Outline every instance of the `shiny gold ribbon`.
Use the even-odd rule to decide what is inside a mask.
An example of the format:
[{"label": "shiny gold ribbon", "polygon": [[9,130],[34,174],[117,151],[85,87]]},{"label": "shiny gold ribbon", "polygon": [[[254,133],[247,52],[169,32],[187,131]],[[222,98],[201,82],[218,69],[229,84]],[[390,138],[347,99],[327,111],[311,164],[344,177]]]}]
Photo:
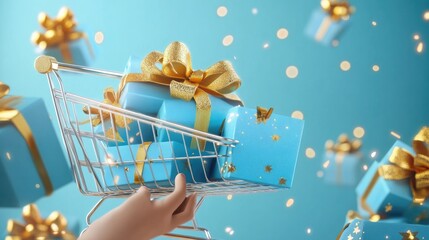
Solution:
[{"label": "shiny gold ribbon", "polygon": [[340,240],[344,231],[349,227],[350,223],[349,223],[345,224],[345,225],[337,236],[336,239],[336,240]]},{"label": "shiny gold ribbon", "polygon": [[392,153],[389,158],[390,164],[380,166],[377,170],[363,194],[360,199],[362,208],[372,216],[377,215],[369,206],[366,201],[366,200],[379,178],[381,177],[387,180],[402,180],[409,179],[410,189],[413,196],[413,203],[419,205],[423,204],[427,197],[429,197],[429,147],[428,149],[429,141],[429,127],[424,126],[413,139],[413,147],[416,154],[414,156],[406,150],[398,147],[394,148]]},{"label": "shiny gold ribbon", "polygon": [[323,39],[332,23],[338,21],[342,19],[344,20],[348,19],[350,15],[354,12],[354,7],[350,6],[348,2],[346,1],[325,0],[321,0],[321,5],[322,9],[330,16],[324,18],[317,31],[315,35],[315,40],[320,41]]},{"label": "shiny gold ribbon", "polygon": [[[220,61],[205,70],[198,70],[194,71],[192,68],[191,55],[186,45],[180,42],[174,42],[167,46],[163,54],[155,51],[148,54],[143,60],[141,64],[142,73],[131,73],[124,76],[119,87],[119,96],[127,83],[132,82],[143,82],[156,84],[169,87],[171,96],[182,99],[186,101],[194,100],[196,104],[196,114],[194,128],[201,131],[207,132],[209,126],[211,110],[211,103],[209,97],[211,95],[242,105],[242,102],[238,96],[231,93],[240,87],[241,81],[229,61]],[[199,138],[199,145],[201,149],[205,149],[205,141]],[[191,144],[191,148],[197,148],[197,143],[194,137]],[[156,64],[162,64],[161,70]]]},{"label": "shiny gold ribbon", "polygon": [[16,109],[14,107],[19,101],[20,97],[6,97],[9,92],[9,86],[1,82],[0,83],[0,123],[9,123],[13,124],[24,139],[27,145],[32,157],[33,162],[44,187],[45,195],[50,195],[53,191],[53,186],[48,174],[37,146],[33,135],[30,127],[22,114]]},{"label": "shiny gold ribbon", "polygon": [[256,119],[257,117],[257,122],[258,124],[262,123],[266,123],[266,121],[270,118],[272,114],[274,109],[272,108],[267,109],[259,106],[257,106],[257,114]]},{"label": "shiny gold ribbon", "polygon": [[152,142],[145,142],[139,146],[136,157],[136,170],[134,174],[134,183],[137,184],[144,184],[143,172],[148,150]]},{"label": "shiny gold ribbon", "polygon": [[24,223],[20,223],[16,221],[9,219],[7,225],[7,234],[5,240],[34,240],[32,239],[45,240],[54,238],[58,238],[66,240],[73,240],[77,239],[76,236],[67,229],[67,219],[60,213],[56,211],[51,213],[46,219],[42,218],[38,209],[35,204],[30,204],[23,207],[22,214],[23,220],[24,218]]},{"label": "shiny gold ribbon", "polygon": [[84,38],[90,52],[91,56],[93,56],[93,51],[88,39],[85,33],[76,31],[76,26],[77,24],[74,18],[72,11],[66,7],[62,7],[58,13],[57,18],[53,19],[43,12],[39,14],[38,19],[39,23],[46,31],[43,33],[38,32],[34,32],[31,37],[32,42],[37,45],[42,49],[53,47],[59,47],[60,50],[65,62],[70,63],[73,61],[72,54],[68,46],[69,42],[80,39],[80,38]]},{"label": "shiny gold ribbon", "polygon": [[[87,120],[80,123],[85,124],[90,122],[94,127],[104,122],[110,121],[112,117],[113,124],[112,127],[106,130],[105,136],[111,139],[116,139],[117,141],[124,142],[124,141],[118,132],[117,127],[123,128],[127,127],[132,121],[131,119],[122,117],[109,112],[107,112],[97,108],[84,106],[83,111],[84,113],[90,115],[96,115]],[[104,98],[103,103],[105,103],[116,107],[120,107],[119,100],[118,96],[112,88],[106,88],[104,91]]]}]

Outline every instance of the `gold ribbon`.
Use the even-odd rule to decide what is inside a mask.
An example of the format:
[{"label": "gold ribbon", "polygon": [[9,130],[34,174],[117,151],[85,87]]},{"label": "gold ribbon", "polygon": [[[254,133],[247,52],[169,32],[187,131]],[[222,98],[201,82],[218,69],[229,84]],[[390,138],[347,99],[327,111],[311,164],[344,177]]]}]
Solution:
[{"label": "gold ribbon", "polygon": [[326,151],[331,151],[337,153],[343,153],[348,154],[357,152],[361,148],[362,144],[360,140],[356,139],[350,140],[347,136],[346,134],[341,134],[338,138],[337,142],[335,142],[331,140],[326,141],[325,146]]},{"label": "gold ribbon", "polygon": [[44,187],[45,195],[50,195],[53,191],[53,186],[46,169],[39,151],[30,127],[22,114],[16,109],[14,107],[19,101],[20,97],[6,97],[9,92],[9,86],[1,82],[0,83],[0,123],[12,123],[24,139],[27,145],[32,157],[33,162]]},{"label": "gold ribbon", "polygon": [[33,240],[31,239],[45,240],[54,238],[58,238],[66,240],[73,240],[77,239],[67,228],[67,219],[60,213],[56,211],[53,212],[45,219],[42,218],[38,209],[35,204],[30,204],[23,207],[22,214],[23,220],[24,218],[24,223],[20,223],[16,221],[10,219],[7,224],[7,228],[8,236],[6,236],[5,240]]},{"label": "gold ribbon", "polygon": [[93,53],[91,45],[85,33],[76,31],[76,26],[77,24],[74,18],[72,11],[66,7],[62,7],[59,11],[57,17],[53,19],[43,12],[39,13],[38,20],[40,24],[46,31],[43,33],[38,32],[34,32],[31,37],[32,42],[37,45],[42,49],[53,47],[59,47],[60,50],[65,62],[70,63],[73,61],[72,54],[68,46],[69,42],[83,38],[85,39],[87,45],[92,57]]},{"label": "gold ribbon", "polygon": [[[83,113],[90,115],[96,115],[87,120],[80,123],[85,124],[90,122],[94,127],[104,122],[108,121],[112,118],[113,122],[113,126],[105,131],[105,136],[111,139],[116,139],[117,141],[124,142],[124,141],[118,132],[116,127],[125,128],[129,129],[128,125],[133,121],[131,119],[125,118],[125,121],[123,116],[118,116],[112,113],[101,110],[101,109],[90,107],[85,106],[83,109]],[[116,107],[120,107],[119,100],[118,96],[112,88],[106,88],[104,91],[104,98],[103,103],[105,103]]]},{"label": "gold ribbon", "polygon": [[[142,73],[131,73],[124,76],[119,87],[119,96],[127,83],[132,82],[140,82],[151,83],[169,87],[171,96],[182,99],[186,101],[194,100],[196,104],[196,114],[194,128],[201,131],[207,132],[209,126],[211,110],[211,103],[209,97],[211,95],[225,99],[241,105],[243,104],[239,97],[231,93],[240,87],[241,81],[229,61],[220,61],[205,70],[193,70],[192,65],[190,52],[185,44],[178,42],[174,42],[167,46],[163,54],[155,51],[148,54],[143,60],[141,64]],[[199,145],[202,150],[205,148],[205,141],[199,138]],[[196,138],[192,138],[191,148],[197,148]],[[162,64],[161,70],[156,64]]]},{"label": "gold ribbon", "polygon": [[140,145],[137,152],[136,161],[136,170],[134,174],[134,183],[137,184],[144,184],[143,172],[144,168],[145,161],[147,157],[148,148],[149,148],[152,143],[153,142],[144,142],[144,143]]},{"label": "gold ribbon", "polygon": [[272,108],[268,109],[258,106],[257,107],[257,122],[258,124],[262,123],[266,123],[266,121],[270,118],[272,114],[274,109]]},{"label": "gold ribbon", "polygon": [[416,154],[414,156],[406,150],[398,147],[394,148],[392,153],[389,158],[390,164],[380,166],[377,170],[370,182],[370,183],[363,194],[360,199],[362,208],[372,216],[377,215],[369,206],[366,201],[373,188],[380,177],[381,177],[387,180],[402,180],[409,179],[409,183],[413,198],[413,203],[419,205],[423,204],[427,197],[429,197],[429,147],[428,149],[429,141],[429,127],[424,126],[413,139],[413,147]]},{"label": "gold ribbon", "polygon": [[349,227],[350,223],[349,223],[345,224],[345,225],[337,236],[336,239],[336,240],[340,240],[340,238],[341,238],[344,231]]},{"label": "gold ribbon", "polygon": [[330,16],[324,18],[321,24],[316,33],[315,38],[317,41],[321,41],[324,37],[332,23],[338,21],[342,19],[344,20],[348,19],[350,15],[354,12],[354,7],[350,6],[348,2],[347,1],[325,0],[321,0],[321,5],[322,9]]}]

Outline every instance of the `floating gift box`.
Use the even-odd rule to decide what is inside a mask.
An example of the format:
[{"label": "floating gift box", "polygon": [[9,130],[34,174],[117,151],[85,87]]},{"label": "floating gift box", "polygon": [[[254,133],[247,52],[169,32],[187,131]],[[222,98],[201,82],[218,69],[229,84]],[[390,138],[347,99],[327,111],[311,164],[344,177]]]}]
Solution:
[{"label": "floating gift box", "polygon": [[368,170],[356,189],[358,197],[358,206],[359,212],[370,217],[387,218],[398,216],[405,217],[409,223],[424,223],[428,222],[429,212],[429,203],[426,198],[429,196],[429,185],[427,179],[429,174],[427,161],[428,157],[428,151],[425,144],[429,143],[428,137],[429,128],[425,127],[416,135],[413,142],[414,150],[409,146],[398,140],[385,156],[380,161],[373,164]]},{"label": "floating gift box", "polygon": [[330,45],[332,41],[338,39],[341,33],[342,33],[349,23],[349,17],[353,9],[348,3],[347,1],[342,1],[322,0],[321,3],[322,9],[318,9],[313,12],[310,20],[306,28],[306,34],[325,45]]},{"label": "floating gift box", "polygon": [[324,181],[329,184],[349,186],[355,186],[362,176],[363,172],[361,167],[362,163],[362,156],[359,150],[361,146],[361,142],[357,139],[349,140],[347,136],[343,134],[338,138],[337,144],[330,140],[326,142],[326,152],[322,164],[324,168]]},{"label": "floating gift box", "polygon": [[[227,158],[220,158],[220,169],[216,166],[213,173],[213,179],[219,179],[244,180],[252,182],[290,188],[292,184],[304,123],[304,121],[276,114],[271,114],[272,110],[258,108],[259,110],[242,107],[234,107],[229,111],[224,124],[223,136],[227,138],[238,140],[239,142],[233,150],[232,155]],[[227,149],[221,148],[220,152],[224,154]]]},{"label": "floating gift box", "polygon": [[392,239],[415,240],[421,239],[425,239],[429,238],[429,227],[422,225],[417,225],[401,223],[385,222],[371,222],[371,221],[355,219],[351,222],[345,225],[337,237],[337,240],[359,240]]},{"label": "floating gift box", "polygon": [[0,207],[19,207],[34,201],[46,195],[50,195],[53,191],[70,182],[72,179],[70,171],[43,101],[42,99],[13,97],[4,97],[0,96],[0,195]]},{"label": "floating gift box", "polygon": [[203,156],[191,156],[187,157],[184,145],[180,143],[171,141],[173,142],[148,142],[126,146],[114,147],[108,147],[106,153],[106,163],[102,170],[106,184],[110,188],[128,188],[133,185],[144,185],[148,187],[168,187],[173,186],[175,177],[179,173],[184,173],[188,183],[203,182],[207,182],[207,177],[211,170],[214,159],[208,154],[203,153]]},{"label": "floating gift box", "polygon": [[45,29],[45,33],[34,32],[31,38],[33,43],[37,45],[40,51],[43,51],[43,54],[54,57],[61,62],[71,63],[83,65],[88,65],[94,58],[94,45],[85,32],[79,31],[76,29],[77,25],[71,10],[65,7],[62,7],[59,12],[57,18],[51,18],[45,13],[40,13],[38,17],[40,25]]}]

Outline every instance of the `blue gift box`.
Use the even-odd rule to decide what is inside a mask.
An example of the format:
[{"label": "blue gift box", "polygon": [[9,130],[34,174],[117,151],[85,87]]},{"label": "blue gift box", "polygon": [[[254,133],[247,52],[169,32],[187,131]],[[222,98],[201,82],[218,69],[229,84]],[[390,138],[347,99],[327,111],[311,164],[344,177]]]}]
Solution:
[{"label": "blue gift box", "polygon": [[[148,187],[168,187],[173,186],[175,177],[179,173],[184,173],[188,183],[203,182],[207,182],[207,177],[212,167],[214,160],[209,154],[203,153],[202,156],[196,155],[187,157],[184,145],[180,143],[171,141],[173,142],[160,142],[146,143],[147,147],[142,144],[135,144],[127,146],[112,147],[108,147],[106,152],[107,162],[103,168],[105,183],[108,188],[123,187],[128,188],[136,184],[138,185],[143,184]],[[146,157],[142,160],[142,151]]]},{"label": "blue gift box", "polygon": [[356,188],[356,192],[358,196],[358,209],[361,214],[369,215],[369,213],[363,206],[363,201],[365,202],[372,212],[380,215],[384,218],[389,218],[398,216],[406,217],[407,221],[411,223],[423,223],[428,221],[429,215],[429,203],[427,200],[422,204],[413,204],[413,198],[410,186],[410,179],[398,180],[387,180],[380,176],[373,185],[371,183],[376,175],[379,167],[383,165],[390,165],[389,159],[396,147],[402,148],[411,153],[415,154],[412,148],[406,144],[400,141],[396,141],[392,147],[384,157],[378,162],[373,163]]},{"label": "blue gift box", "polygon": [[[272,114],[270,118],[264,123],[258,123],[256,119],[256,109],[252,109],[243,107],[234,107],[229,111],[224,124],[223,136],[227,138],[238,140],[239,142],[228,157],[220,158],[220,163],[221,169],[216,166],[213,173],[214,179],[229,179],[233,180],[237,179],[280,187],[290,188],[292,185],[298,153],[300,145],[304,125],[304,121],[276,114]],[[229,149],[221,148],[220,152],[224,154]]]},{"label": "blue gift box", "polygon": [[329,184],[349,186],[355,186],[358,182],[363,174],[362,167],[361,169],[362,161],[362,155],[359,153],[338,153],[331,151],[326,151],[323,163],[328,165],[324,165],[324,182]]},{"label": "blue gift box", "polygon": [[361,220],[355,219],[344,227],[337,238],[339,240],[354,240],[397,239],[407,239],[405,240],[414,239],[425,239],[429,238],[429,229],[427,226],[401,223],[385,222],[373,222],[365,220]]},{"label": "blue gift box", "polygon": [[330,45],[334,39],[338,39],[341,33],[342,33],[349,23],[349,20],[335,20],[330,17],[326,12],[320,9],[317,9],[312,13],[311,18],[306,28],[306,34],[317,41],[323,43],[321,44]]},{"label": "blue gift box", "polygon": [[[102,124],[101,124],[95,128],[95,133],[103,137],[108,139],[103,142],[108,146],[121,146],[131,144],[137,144],[148,141],[154,141],[154,133],[152,128],[150,124],[146,124],[142,122],[133,121],[127,124],[126,128],[122,128],[117,126],[116,128],[112,129],[112,120],[108,119]],[[121,138],[116,138],[115,135],[109,136],[108,131],[116,133]]]},{"label": "blue gift box", "polygon": [[[34,201],[46,195],[45,190],[45,186],[35,164],[36,160],[25,140],[14,124],[9,121],[0,123],[0,207],[19,207]],[[72,180],[72,176],[61,147],[42,99],[30,98],[20,98],[18,105],[11,107],[20,111],[30,128],[37,148],[43,162],[41,169],[46,169],[47,175],[41,175],[45,178],[49,178],[54,191]]]}]

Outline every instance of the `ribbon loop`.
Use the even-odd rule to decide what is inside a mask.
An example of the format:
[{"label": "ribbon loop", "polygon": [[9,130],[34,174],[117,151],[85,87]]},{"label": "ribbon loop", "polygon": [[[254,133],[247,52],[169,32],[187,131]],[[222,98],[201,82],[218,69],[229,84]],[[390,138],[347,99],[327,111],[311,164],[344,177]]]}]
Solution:
[{"label": "ribbon loop", "polygon": [[268,109],[258,106],[257,107],[257,123],[266,123],[266,121],[270,118],[273,111],[273,108]]},{"label": "ribbon loop", "polygon": [[341,1],[329,0],[321,0],[321,6],[324,11],[330,15],[332,19],[337,21],[341,19],[345,19],[349,17],[354,11],[354,8],[345,0]]}]

